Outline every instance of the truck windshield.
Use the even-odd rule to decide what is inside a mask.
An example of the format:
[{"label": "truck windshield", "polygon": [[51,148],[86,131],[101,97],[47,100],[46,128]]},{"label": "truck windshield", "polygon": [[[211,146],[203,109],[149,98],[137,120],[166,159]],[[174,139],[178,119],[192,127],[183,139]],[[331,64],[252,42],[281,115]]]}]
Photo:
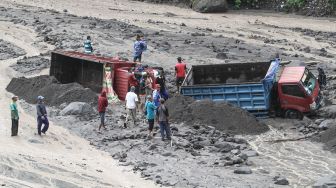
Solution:
[{"label": "truck windshield", "polygon": [[306,69],[302,78],[301,77],[301,81],[308,95],[311,95],[313,90],[314,90],[316,82],[316,79],[312,73],[307,69]]}]

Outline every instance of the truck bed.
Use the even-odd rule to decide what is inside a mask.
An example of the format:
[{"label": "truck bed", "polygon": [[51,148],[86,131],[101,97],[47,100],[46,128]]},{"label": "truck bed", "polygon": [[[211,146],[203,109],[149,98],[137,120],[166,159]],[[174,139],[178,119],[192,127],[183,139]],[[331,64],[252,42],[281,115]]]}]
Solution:
[{"label": "truck bed", "polygon": [[247,110],[257,116],[266,116],[270,107],[270,98],[271,88],[273,84],[273,80],[268,79],[267,83],[265,83],[265,78],[271,68],[271,62],[260,62],[256,63],[225,64],[209,65],[205,65],[193,66],[189,72],[181,87],[181,92],[183,95],[192,97],[197,100],[209,99],[215,101],[225,101]]}]

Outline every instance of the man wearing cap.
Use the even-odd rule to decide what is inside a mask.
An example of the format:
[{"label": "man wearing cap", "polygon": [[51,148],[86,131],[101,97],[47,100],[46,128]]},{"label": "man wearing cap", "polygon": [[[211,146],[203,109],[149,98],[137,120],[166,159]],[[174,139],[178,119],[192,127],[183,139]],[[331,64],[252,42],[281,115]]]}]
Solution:
[{"label": "man wearing cap", "polygon": [[163,142],[165,138],[166,136],[168,140],[171,140],[171,137],[170,126],[168,122],[169,115],[168,108],[164,105],[165,101],[162,97],[160,100],[160,105],[157,109],[156,113],[157,119],[158,124],[159,122],[161,137]]},{"label": "man wearing cap", "polygon": [[[42,96],[38,96],[37,101],[38,99],[38,102],[36,106],[37,114],[38,129],[38,133],[41,137],[41,133],[45,134],[49,127],[49,122],[47,118],[47,113],[46,108],[44,102],[44,97]],[[43,123],[44,125],[44,126],[42,130],[41,130]]]},{"label": "man wearing cap", "polygon": [[151,95],[147,95],[147,100],[145,104],[146,115],[146,119],[147,119],[149,127],[148,126],[149,135],[148,133],[148,138],[152,138],[152,133],[154,126],[154,120],[155,114],[154,112],[156,107],[155,106],[153,102],[152,103],[152,99]]},{"label": "man wearing cap", "polygon": [[18,99],[18,97],[17,96],[13,96],[12,99],[12,101],[10,105],[11,115],[12,123],[11,132],[11,136],[17,136],[18,132],[19,120],[18,108],[16,102]]},{"label": "man wearing cap", "polygon": [[187,70],[186,64],[183,62],[181,57],[178,57],[177,60],[178,61],[175,66],[176,83],[178,94],[180,91],[180,87],[182,84],[185,78]]},{"label": "man wearing cap", "polygon": [[131,116],[133,120],[135,126],[136,124],[136,114],[137,104],[139,100],[137,94],[134,93],[136,87],[132,86],[131,85],[130,92],[127,93],[125,99],[126,103],[126,107],[128,111],[127,114],[126,119],[124,124],[124,128],[127,128],[127,123],[130,117]]}]

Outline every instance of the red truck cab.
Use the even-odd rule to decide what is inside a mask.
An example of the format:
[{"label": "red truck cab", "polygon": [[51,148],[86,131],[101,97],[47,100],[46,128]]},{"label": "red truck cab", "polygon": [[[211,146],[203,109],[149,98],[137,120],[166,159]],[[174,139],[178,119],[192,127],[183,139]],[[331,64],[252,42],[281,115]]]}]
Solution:
[{"label": "red truck cab", "polygon": [[286,118],[295,118],[302,119],[304,114],[313,112],[319,107],[320,99],[320,89],[318,81],[312,73],[306,68],[302,66],[295,67],[285,67],[282,72],[279,79],[277,87],[278,96],[278,100],[280,107]]}]

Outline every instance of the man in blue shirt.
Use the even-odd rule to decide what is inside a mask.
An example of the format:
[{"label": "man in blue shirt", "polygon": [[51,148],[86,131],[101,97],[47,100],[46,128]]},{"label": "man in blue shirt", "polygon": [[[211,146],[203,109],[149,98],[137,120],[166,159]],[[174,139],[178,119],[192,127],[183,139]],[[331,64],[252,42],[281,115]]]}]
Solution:
[{"label": "man in blue shirt", "polygon": [[139,35],[137,35],[136,38],[136,40],[133,47],[134,49],[134,60],[133,58],[134,64],[138,59],[139,63],[141,63],[142,57],[142,53],[147,49],[147,45],[145,40]]},{"label": "man in blue shirt", "polygon": [[145,104],[146,116],[147,121],[148,119],[148,126],[149,124],[148,132],[149,130],[148,138],[152,138],[153,137],[152,133],[154,126],[154,121],[155,113],[154,113],[156,108],[153,102],[152,103],[152,99],[151,95],[148,95],[147,98],[147,100]]}]

